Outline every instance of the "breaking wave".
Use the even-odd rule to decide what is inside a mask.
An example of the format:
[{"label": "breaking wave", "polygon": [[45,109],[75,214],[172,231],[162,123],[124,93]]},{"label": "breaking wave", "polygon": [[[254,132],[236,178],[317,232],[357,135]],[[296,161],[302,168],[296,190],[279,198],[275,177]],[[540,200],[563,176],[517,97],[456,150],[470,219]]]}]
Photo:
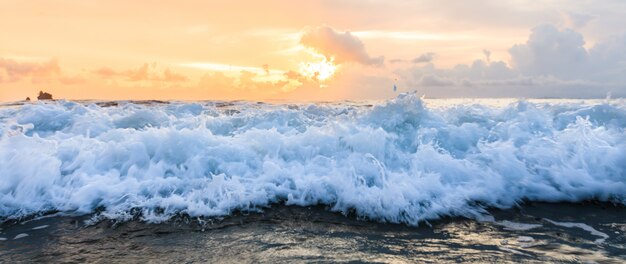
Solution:
[{"label": "breaking wave", "polygon": [[445,216],[480,217],[487,207],[508,208],[524,201],[542,201],[549,202],[594,200],[626,203],[626,108],[624,102],[541,104],[520,100],[503,107],[474,104],[438,108],[430,107],[414,94],[402,94],[398,98],[370,106],[350,103],[332,104],[268,104],[245,102],[154,103],[149,105],[117,102],[108,108],[98,104],[61,101],[0,108],[0,218],[9,219],[52,211],[81,214],[97,212],[107,218],[126,219],[137,211],[145,221],[159,222],[181,213],[193,216],[225,216],[237,211],[255,211],[276,203],[292,205],[327,205],[332,210],[374,220],[412,224]]}]

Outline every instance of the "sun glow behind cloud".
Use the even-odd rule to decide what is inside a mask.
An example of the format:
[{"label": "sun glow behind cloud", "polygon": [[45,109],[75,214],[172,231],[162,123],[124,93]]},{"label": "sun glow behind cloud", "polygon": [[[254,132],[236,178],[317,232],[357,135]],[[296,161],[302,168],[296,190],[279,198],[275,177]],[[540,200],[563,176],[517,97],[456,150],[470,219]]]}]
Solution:
[{"label": "sun glow behind cloud", "polygon": [[300,68],[299,70],[300,74],[306,77],[321,81],[327,80],[333,76],[337,70],[338,66],[334,64],[334,60],[332,57],[329,61],[325,56],[321,56],[321,60],[317,62],[306,62],[300,63]]}]

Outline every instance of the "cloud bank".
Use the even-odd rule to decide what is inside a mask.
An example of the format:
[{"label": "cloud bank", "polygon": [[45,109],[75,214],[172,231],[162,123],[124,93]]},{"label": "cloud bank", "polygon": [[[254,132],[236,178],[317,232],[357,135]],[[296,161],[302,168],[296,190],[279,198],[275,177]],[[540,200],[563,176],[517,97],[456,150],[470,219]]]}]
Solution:
[{"label": "cloud bank", "polygon": [[571,29],[560,29],[553,25],[542,25],[532,29],[529,38],[525,43],[513,45],[508,51],[511,57],[510,62],[498,61],[491,61],[485,52],[486,60],[477,60],[470,64],[459,64],[449,69],[438,69],[431,63],[406,69],[397,69],[396,72],[405,80],[408,87],[420,89],[428,95],[439,97],[462,97],[466,96],[489,97],[523,96],[528,97],[603,97],[609,94],[626,98],[626,35],[616,36],[596,44],[590,48],[586,48],[583,35]]},{"label": "cloud bank", "polygon": [[92,71],[92,73],[103,78],[109,79],[114,78],[121,78],[126,81],[132,82],[147,81],[174,82],[185,82],[189,80],[187,76],[180,74],[174,72],[167,68],[160,73],[156,69],[156,64],[150,65],[146,63],[136,69],[117,71],[112,69],[108,67],[103,67]]},{"label": "cloud bank", "polygon": [[61,69],[57,60],[53,59],[46,62],[20,62],[10,59],[0,58],[0,83],[5,82],[17,82],[26,79],[30,79],[34,83],[44,82],[54,77],[61,75]]}]

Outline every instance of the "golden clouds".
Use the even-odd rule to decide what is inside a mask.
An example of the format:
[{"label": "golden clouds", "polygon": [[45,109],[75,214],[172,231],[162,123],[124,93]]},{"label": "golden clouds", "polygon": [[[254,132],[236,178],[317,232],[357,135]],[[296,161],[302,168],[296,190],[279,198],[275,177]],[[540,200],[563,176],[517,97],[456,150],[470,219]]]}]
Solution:
[{"label": "golden clouds", "polygon": [[182,74],[176,73],[167,68],[161,72],[158,72],[156,63],[150,64],[145,63],[137,69],[118,71],[114,70],[108,67],[103,67],[92,71],[92,73],[102,78],[108,79],[117,78],[121,78],[121,80],[130,82],[149,81],[172,82],[185,82],[189,80],[189,78]]},{"label": "golden clouds", "polygon": [[61,71],[58,60],[54,59],[44,62],[22,62],[11,59],[0,58],[0,82],[18,82],[27,79],[34,83],[49,82],[61,75]]},{"label": "golden clouds", "polygon": [[327,26],[321,26],[323,27],[312,28],[306,31],[301,37],[300,42],[303,46],[310,48],[323,55],[326,57],[327,61],[334,61],[338,63],[347,63],[351,62],[366,65],[381,66],[384,62],[384,57],[372,57],[367,53],[364,45],[360,39],[348,32],[338,32]]}]

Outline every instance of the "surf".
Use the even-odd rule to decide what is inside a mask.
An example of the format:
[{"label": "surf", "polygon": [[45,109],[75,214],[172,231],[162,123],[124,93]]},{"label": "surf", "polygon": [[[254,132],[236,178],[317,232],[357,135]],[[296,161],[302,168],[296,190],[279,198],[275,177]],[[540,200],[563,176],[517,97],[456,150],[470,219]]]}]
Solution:
[{"label": "surf", "polygon": [[343,103],[277,104],[249,102],[173,102],[140,104],[131,102],[118,102],[114,104],[62,101],[35,103],[0,108],[0,218],[15,219],[53,211],[71,214],[97,213],[101,217],[124,220],[139,214],[142,220],[161,223],[180,213],[196,217],[216,217],[229,215],[237,211],[258,211],[277,203],[302,206],[325,205],[329,210],[376,221],[416,225],[423,221],[449,216],[479,218],[488,213],[485,208],[510,208],[526,201],[551,202],[575,202],[593,200],[626,204],[626,106],[623,101],[534,103],[526,100],[517,100],[503,106],[480,104],[458,104],[435,108],[414,93],[407,93],[390,100],[373,104]]}]

